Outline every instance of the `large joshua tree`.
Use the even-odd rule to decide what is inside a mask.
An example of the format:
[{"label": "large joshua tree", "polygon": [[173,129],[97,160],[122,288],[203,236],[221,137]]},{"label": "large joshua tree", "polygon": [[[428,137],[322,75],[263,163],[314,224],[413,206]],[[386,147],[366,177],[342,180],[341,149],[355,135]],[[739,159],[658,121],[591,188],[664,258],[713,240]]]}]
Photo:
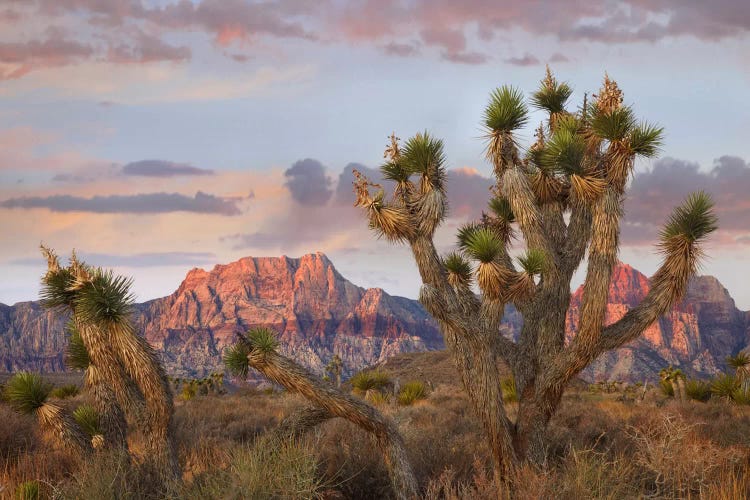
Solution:
[{"label": "large joshua tree", "polygon": [[92,391],[94,403],[100,415],[104,436],[114,444],[124,445],[124,415],[140,426],[143,433],[146,462],[154,466],[156,470],[177,478],[179,472],[173,436],[173,408],[172,393],[165,373],[157,355],[145,339],[136,333],[131,319],[133,300],[130,290],[131,281],[108,271],[88,266],[72,254],[69,267],[62,267],[57,256],[52,250],[42,246],[42,252],[48,262],[48,269],[42,280],[41,301],[45,306],[73,313],[70,324],[71,340],[68,350],[68,360],[74,368],[86,369],[86,386]]},{"label": "large joshua tree", "polygon": [[[530,119],[522,92],[507,86],[491,92],[482,122],[486,132],[486,157],[493,166],[495,180],[488,212],[478,221],[466,224],[458,232],[458,250],[442,257],[437,251],[432,238],[448,212],[443,142],[424,132],[401,143],[393,134],[381,172],[396,187],[391,197],[355,170],[356,205],[365,210],[371,228],[381,237],[410,246],[421,277],[420,301],[438,323],[493,451],[497,474],[504,478],[519,462],[545,463],[545,429],[559,404],[566,384],[602,353],[632,341],[681,298],[702,257],[700,243],[717,227],[711,200],[703,193],[693,194],[673,212],[662,229],[658,247],[664,258],[643,301],[613,324],[604,324],[611,273],[618,260],[619,228],[626,185],[636,157],[655,157],[661,143],[662,129],[637,121],[632,108],[625,105],[618,84],[606,76],[602,90],[576,112],[567,111],[566,104],[573,91],[567,84],[558,82],[549,71],[530,102],[548,115],[536,133],[536,142],[523,150],[515,133]],[[588,252],[579,327],[570,341],[566,341],[565,320],[570,300],[572,276]],[[503,401],[498,360],[511,368],[519,398],[516,422],[509,420]],[[499,328],[506,304],[514,304],[525,320],[516,342],[500,335]],[[517,230],[526,249],[515,261],[508,252]]]}]

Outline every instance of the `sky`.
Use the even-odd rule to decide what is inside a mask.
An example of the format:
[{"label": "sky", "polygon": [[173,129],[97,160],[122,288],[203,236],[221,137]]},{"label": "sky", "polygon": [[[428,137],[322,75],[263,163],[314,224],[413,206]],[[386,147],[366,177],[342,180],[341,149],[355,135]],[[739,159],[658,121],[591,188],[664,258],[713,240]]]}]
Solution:
[{"label": "sky", "polygon": [[[600,87],[605,71],[618,83],[639,117],[666,128],[660,157],[637,163],[625,206],[620,259],[650,275],[660,264],[654,245],[660,224],[687,194],[700,188],[714,195],[721,228],[707,244],[708,258],[700,272],[718,277],[742,309],[750,310],[750,99],[750,2],[739,0],[516,1],[512,0],[315,0],[0,0],[0,303],[36,300],[44,262],[37,248],[42,241],[65,256],[74,248],[87,261],[132,276],[138,301],[161,297],[175,290],[189,269],[231,262],[243,256],[297,256],[324,251],[343,275],[359,286],[381,287],[391,294],[416,297],[420,281],[408,249],[378,240],[353,204],[351,169],[357,168],[377,178],[388,136],[393,132],[404,139],[424,129],[443,139],[448,160],[450,216],[435,238],[440,251],[450,250],[457,226],[482,214],[493,182],[483,151],[481,116],[491,90],[506,83],[532,93],[544,76],[545,65],[574,88],[572,107]],[[518,133],[521,144],[529,144],[542,115],[534,111],[528,127]]]}]

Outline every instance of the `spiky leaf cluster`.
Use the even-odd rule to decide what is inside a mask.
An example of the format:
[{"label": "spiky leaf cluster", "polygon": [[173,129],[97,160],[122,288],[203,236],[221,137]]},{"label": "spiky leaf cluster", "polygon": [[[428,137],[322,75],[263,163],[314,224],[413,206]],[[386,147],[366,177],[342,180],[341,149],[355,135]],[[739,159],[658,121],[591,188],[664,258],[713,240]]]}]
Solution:
[{"label": "spiky leaf cluster", "polygon": [[8,381],[5,388],[5,399],[13,408],[22,413],[31,413],[45,404],[54,386],[47,382],[38,374],[27,372],[19,372]]},{"label": "spiky leaf cluster", "polygon": [[718,219],[713,211],[714,203],[710,196],[702,190],[688,196],[682,205],[675,208],[660,233],[661,245],[664,250],[669,250],[676,239],[692,244],[701,241],[718,228]]},{"label": "spiky leaf cluster", "polygon": [[490,101],[484,112],[483,123],[489,134],[495,133],[511,132],[524,126],[528,120],[528,110],[523,98],[523,94],[519,89],[508,86],[504,86],[494,90],[490,95]]},{"label": "spiky leaf cluster", "polygon": [[392,181],[398,183],[403,183],[409,180],[410,174],[402,165],[401,163],[389,162],[381,166],[380,169],[384,179]]},{"label": "spiky leaf cluster", "polygon": [[736,355],[727,357],[726,361],[729,366],[735,369],[741,369],[750,367],[750,356],[746,353],[741,351]]},{"label": "spiky leaf cluster", "polygon": [[70,369],[79,370],[86,370],[89,366],[91,362],[89,354],[80,334],[73,321],[70,321],[66,327],[69,334],[68,344],[66,348],[65,358],[66,364]]},{"label": "spiky leaf cluster", "polygon": [[99,422],[99,414],[93,406],[85,404],[76,408],[73,413],[73,417],[77,424],[91,437],[102,434]]},{"label": "spiky leaf cluster", "polygon": [[74,300],[76,295],[73,285],[75,282],[75,277],[69,268],[60,268],[55,270],[51,270],[44,275],[42,279],[42,284],[40,292],[40,301],[42,306],[46,308],[61,308],[70,307]]},{"label": "spiky leaf cluster", "polygon": [[636,120],[632,108],[625,106],[614,109],[608,112],[601,111],[596,106],[591,121],[591,127],[598,136],[611,142],[624,140],[634,128],[636,124]]},{"label": "spiky leaf cluster", "polygon": [[446,173],[444,165],[446,160],[443,150],[443,141],[432,136],[427,131],[417,134],[405,142],[402,150],[399,164],[404,173],[409,175],[416,174],[422,175],[426,182],[433,187],[442,190],[444,186]]},{"label": "spiky leaf cluster", "polygon": [[561,113],[565,110],[565,105],[573,92],[572,88],[566,83],[557,83],[553,78],[548,81],[543,81],[541,87],[531,95],[531,104],[538,109],[543,109],[552,114]]},{"label": "spiky leaf cluster", "polygon": [[528,249],[525,254],[524,254],[518,258],[519,264],[526,274],[532,276],[541,274],[546,268],[548,264],[548,259],[546,254],[543,250],[537,249]]},{"label": "spiky leaf cluster", "polygon": [[491,229],[485,227],[481,227],[474,230],[468,235],[466,240],[465,251],[470,257],[483,263],[487,263],[491,262],[497,258],[503,248],[503,243]]},{"label": "spiky leaf cluster", "polygon": [[130,291],[132,284],[131,278],[114,274],[111,270],[106,270],[97,269],[91,279],[79,288],[75,301],[75,315],[81,322],[92,324],[122,324],[128,320],[134,299]]},{"label": "spiky leaf cluster", "polygon": [[455,279],[456,283],[461,283],[465,284],[471,282],[472,272],[472,268],[471,263],[464,258],[464,256],[457,252],[451,252],[443,258],[443,264],[446,269]]},{"label": "spiky leaf cluster", "polygon": [[491,198],[488,204],[493,216],[509,224],[515,222],[515,216],[512,210],[510,203],[507,198],[501,197],[500,196]]},{"label": "spiky leaf cluster", "polygon": [[583,167],[586,150],[586,145],[583,137],[570,128],[560,126],[547,143],[541,156],[541,166],[550,171],[559,171],[571,175],[576,174],[580,175],[583,171]]},{"label": "spiky leaf cluster", "polygon": [[231,373],[236,376],[246,377],[249,371],[249,362],[248,357],[251,352],[250,348],[245,342],[240,342],[225,349],[223,357],[224,364]]},{"label": "spiky leaf cluster", "polygon": [[639,125],[633,129],[630,135],[630,149],[637,155],[648,158],[655,157],[660,151],[663,141],[663,128],[644,123]]},{"label": "spiky leaf cluster", "polygon": [[247,339],[253,351],[257,351],[265,354],[273,352],[278,349],[279,343],[276,332],[268,328],[262,327],[257,327],[248,331],[247,335]]}]

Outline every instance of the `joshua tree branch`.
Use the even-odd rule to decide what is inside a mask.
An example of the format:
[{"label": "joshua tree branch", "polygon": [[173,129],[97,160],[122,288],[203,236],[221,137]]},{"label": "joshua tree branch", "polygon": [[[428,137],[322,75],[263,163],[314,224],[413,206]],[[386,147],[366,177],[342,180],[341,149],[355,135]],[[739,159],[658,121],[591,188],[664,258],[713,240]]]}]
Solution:
[{"label": "joshua tree branch", "polygon": [[[244,338],[243,340],[251,349],[248,359],[249,364],[271,380],[294,392],[298,393],[333,416],[344,418],[372,434],[381,449],[390,472],[392,485],[398,498],[407,499],[417,495],[417,483],[406,453],[404,442],[394,423],[385,417],[373,407],[361,400],[320,381],[310,372],[293,361],[273,351],[265,352],[255,349]],[[312,415],[314,421],[321,421],[323,413],[307,413],[302,415],[308,422]]]}]

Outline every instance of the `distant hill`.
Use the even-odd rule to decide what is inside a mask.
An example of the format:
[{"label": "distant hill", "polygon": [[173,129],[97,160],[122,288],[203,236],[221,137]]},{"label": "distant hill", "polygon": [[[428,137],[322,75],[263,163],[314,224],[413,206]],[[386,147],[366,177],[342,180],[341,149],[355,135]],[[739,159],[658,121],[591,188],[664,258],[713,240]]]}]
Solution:
[{"label": "distant hill", "polygon": [[[181,376],[196,376],[222,369],[221,354],[224,347],[234,342],[235,334],[254,326],[268,326],[279,332],[283,351],[313,369],[320,372],[334,353],[341,357],[348,373],[383,361],[395,354],[444,348],[442,338],[436,325],[416,300],[390,296],[380,288],[366,289],[356,286],[340,275],[325,254],[315,253],[297,258],[244,258],[226,265],[218,265],[211,270],[192,269],[174,293],[166,297],[135,305],[135,322],[152,345],[160,352],[169,373]],[[600,358],[581,375],[588,380],[615,379],[634,381],[655,377],[662,367],[673,364],[694,375],[711,375],[723,368],[725,358],[750,344],[750,313],[739,311],[728,293],[714,277],[704,276],[693,279],[685,300],[632,344]],[[64,318],[43,310],[37,302],[24,302],[9,306],[0,304],[0,372],[27,369],[51,372],[64,370]],[[648,279],[630,266],[621,263],[615,271],[611,285],[607,321],[615,321],[648,292]],[[520,332],[521,316],[509,306],[501,332],[513,338]],[[572,294],[567,324],[570,336],[578,323],[581,289]]]}]

